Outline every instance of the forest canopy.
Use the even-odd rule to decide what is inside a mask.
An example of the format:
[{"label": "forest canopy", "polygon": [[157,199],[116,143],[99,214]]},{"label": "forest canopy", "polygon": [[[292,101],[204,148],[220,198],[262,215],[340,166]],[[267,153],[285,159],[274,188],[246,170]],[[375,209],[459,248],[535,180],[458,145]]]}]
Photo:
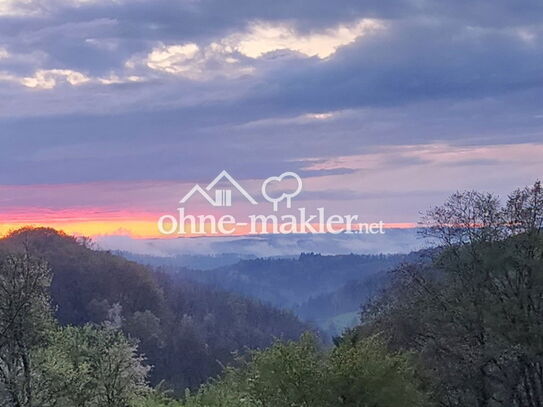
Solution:
[{"label": "forest canopy", "polygon": [[[360,406],[389,407],[412,406],[539,407],[543,405],[543,191],[540,183],[512,192],[504,203],[492,195],[471,191],[453,194],[444,204],[429,211],[424,219],[423,233],[440,242],[438,247],[391,270],[392,283],[362,309],[360,324],[335,339],[332,347],[324,346],[313,333],[300,334],[308,328],[290,314],[238,296],[191,283],[90,248],[89,242],[46,229],[16,231],[0,243],[0,402],[7,407],[62,407],[255,406],[291,407]],[[191,388],[176,394],[167,392],[168,385],[177,389]],[[254,349],[234,356],[232,352],[249,346]]]}]

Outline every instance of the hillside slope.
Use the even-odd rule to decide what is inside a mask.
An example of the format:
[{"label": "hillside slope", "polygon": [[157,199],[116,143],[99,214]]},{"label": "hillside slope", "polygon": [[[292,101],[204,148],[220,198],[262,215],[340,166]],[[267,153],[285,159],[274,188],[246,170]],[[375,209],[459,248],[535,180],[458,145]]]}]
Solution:
[{"label": "hillside slope", "polygon": [[194,387],[220,372],[222,364],[232,361],[232,352],[250,348],[259,348],[267,346],[276,338],[295,339],[308,328],[289,312],[281,311],[252,300],[184,280],[178,276],[152,271],[146,267],[107,252],[93,250],[88,240],[71,237],[51,229],[27,229],[19,230],[0,240],[0,252],[28,250],[32,255],[45,259],[53,270],[52,297],[57,310],[57,317],[61,323],[78,325],[88,322],[102,322],[118,303],[121,308],[123,331],[140,340],[140,349],[144,352],[153,368],[151,378],[153,383],[165,380],[179,391],[188,386]]},{"label": "hillside slope", "polygon": [[178,273],[184,277],[209,284],[256,298],[276,306],[293,308],[313,297],[335,291],[348,282],[362,280],[390,269],[405,259],[405,255],[323,255],[311,253],[305,253],[296,258],[289,258],[279,259],[267,258],[251,260],[244,260],[232,265],[210,270],[196,270],[178,269]]}]

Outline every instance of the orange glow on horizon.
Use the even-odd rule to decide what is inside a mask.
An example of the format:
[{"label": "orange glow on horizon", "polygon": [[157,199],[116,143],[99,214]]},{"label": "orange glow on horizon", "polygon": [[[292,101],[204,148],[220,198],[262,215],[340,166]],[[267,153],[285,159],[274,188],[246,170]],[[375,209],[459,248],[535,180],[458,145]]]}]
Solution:
[{"label": "orange glow on horizon", "polygon": [[[5,236],[10,232],[25,227],[47,227],[57,229],[71,235],[92,237],[103,236],[128,236],[135,239],[169,239],[183,237],[208,236],[242,236],[251,234],[249,225],[237,225],[234,232],[230,234],[221,234],[201,233],[195,234],[187,233],[183,234],[163,235],[158,230],[157,221],[161,214],[142,212],[114,211],[84,210],[71,210],[53,211],[40,209],[35,211],[27,211],[19,210],[8,213],[0,213],[0,237]],[[384,223],[384,229],[406,229],[418,227],[416,223]],[[211,224],[206,224],[204,230],[211,231]],[[268,233],[272,233],[272,229],[268,227]]]}]

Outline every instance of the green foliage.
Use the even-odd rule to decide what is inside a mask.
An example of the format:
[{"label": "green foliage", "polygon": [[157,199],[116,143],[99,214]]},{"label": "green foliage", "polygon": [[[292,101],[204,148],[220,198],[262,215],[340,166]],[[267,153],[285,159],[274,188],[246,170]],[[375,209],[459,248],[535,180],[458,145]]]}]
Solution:
[{"label": "green foliage", "polygon": [[380,337],[373,336],[355,343],[342,342],[331,354],[329,364],[329,386],[333,391],[333,398],[337,397],[337,403],[329,405],[361,406],[386,406],[390,407],[399,406],[421,406],[426,405],[426,395],[420,391],[412,364],[410,355],[403,353],[391,353],[387,350],[386,345]]},{"label": "green foliage", "polygon": [[444,205],[429,212],[426,233],[440,241],[442,246],[429,262],[404,266],[396,271],[395,283],[386,295],[370,307],[363,317],[366,323],[358,329],[358,337],[375,332],[383,332],[388,338],[393,349],[414,351],[418,355],[420,372],[440,404],[446,406],[470,405],[485,407],[535,407],[543,404],[543,191],[539,182],[530,187],[513,192],[503,206],[495,196],[472,191],[453,195]]},{"label": "green foliage", "polygon": [[68,327],[57,330],[51,334],[50,345],[37,351],[36,358],[42,385],[48,395],[43,400],[57,403],[52,405],[63,407],[122,407],[131,405],[148,390],[145,379],[149,369],[137,352],[136,345],[128,340],[119,330],[108,326],[95,326],[88,325],[81,327]]},{"label": "green foliage", "polygon": [[379,338],[372,338],[356,343],[343,343],[330,353],[320,350],[313,336],[305,335],[297,342],[277,343],[265,351],[254,352],[250,360],[244,362],[241,367],[228,369],[223,378],[203,387],[197,394],[187,396],[185,407],[210,406],[240,406],[255,407],[259,406],[292,407],[369,406],[378,407],[403,407],[407,405],[414,407],[426,405],[426,397],[420,390],[408,357],[403,354],[388,354],[385,346]]},{"label": "green foliage", "polygon": [[158,388],[147,391],[145,395],[137,399],[132,407],[182,407],[181,403],[171,398],[162,391],[160,389],[159,385]]},{"label": "green foliage", "polygon": [[248,364],[247,375],[247,391],[255,401],[259,401],[264,405],[273,405],[278,407],[289,406],[318,406],[322,400],[322,390],[325,385],[324,362],[318,351],[316,340],[313,336],[306,334],[298,342],[278,343],[267,351],[254,353],[252,361]]},{"label": "green foliage", "polygon": [[149,390],[145,380],[149,369],[137,352],[136,344],[126,338],[119,328],[120,320],[120,307],[113,307],[109,321],[99,326],[91,326],[58,328],[53,320],[49,296],[51,277],[50,270],[44,262],[35,260],[26,253],[0,256],[0,402],[3,407],[130,407]]},{"label": "green foliage", "polygon": [[50,307],[49,295],[48,291],[51,279],[50,270],[44,262],[34,260],[26,254],[10,255],[0,258],[0,401],[2,405],[27,406],[34,406],[34,389],[32,352],[46,342],[47,338],[46,333],[53,323]]},{"label": "green foliage", "polygon": [[[532,187],[514,192],[503,207],[494,196],[472,192],[454,194],[447,203],[429,212],[426,234],[441,240],[442,247],[430,252],[431,259],[401,266],[395,273],[394,284],[363,313],[364,324],[343,334],[331,351],[322,350],[314,336],[307,334],[297,341],[276,341],[270,348],[237,358],[237,366],[226,368],[222,376],[192,393],[189,389],[181,403],[146,385],[148,369],[130,337],[139,337],[144,348],[160,367],[158,379],[167,378],[182,386],[201,383],[211,371],[210,360],[231,361],[230,351],[248,344],[265,348],[273,330],[269,325],[297,329],[294,318],[231,294],[216,292],[161,273],[152,274],[146,269],[111,255],[90,250],[86,244],[41,229],[37,238],[27,231],[12,236],[3,243],[18,246],[22,254],[3,256],[0,264],[0,352],[0,404],[9,407],[202,407],[421,407],[436,404],[448,407],[540,407],[543,401],[543,190],[538,182]],[[56,327],[51,317],[48,291],[51,278],[48,266],[29,257],[28,249],[53,257],[60,274],[57,287],[74,287],[79,295],[58,297],[76,307],[58,314],[72,318],[98,318],[101,324]],[[85,259],[76,264],[76,285],[62,263],[76,255]],[[53,255],[54,249],[40,234],[65,244],[59,252],[66,256],[60,261]],[[310,256],[299,260],[313,266],[319,256]],[[104,284],[100,279],[105,276],[100,266],[112,273]],[[130,274],[136,281],[126,282]]]},{"label": "green foliage", "polygon": [[154,386],[164,380],[179,393],[187,387],[195,388],[220,372],[222,364],[231,363],[233,351],[246,348],[262,348],[270,345],[274,338],[292,339],[297,337],[308,328],[292,314],[233,294],[215,290],[197,283],[190,282],[176,275],[153,270],[105,251],[94,250],[88,240],[75,238],[48,228],[25,228],[14,232],[0,241],[0,256],[3,251],[19,253],[27,251],[35,257],[46,260],[52,271],[51,297],[56,306],[55,315],[61,325],[72,325],[81,326],[90,322],[99,324],[108,318],[108,312],[118,303],[123,311],[117,316],[123,333],[139,340],[139,348],[153,367],[149,380]]}]

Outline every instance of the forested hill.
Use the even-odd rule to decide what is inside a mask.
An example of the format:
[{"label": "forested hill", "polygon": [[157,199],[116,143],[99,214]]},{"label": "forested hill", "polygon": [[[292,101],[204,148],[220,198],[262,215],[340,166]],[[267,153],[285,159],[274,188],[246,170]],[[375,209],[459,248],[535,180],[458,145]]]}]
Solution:
[{"label": "forested hill", "polygon": [[[315,253],[304,253],[294,257],[244,259],[232,264],[227,264],[220,267],[203,269],[187,268],[184,256],[163,257],[143,256],[125,252],[119,254],[131,260],[137,259],[179,277],[250,297],[278,308],[291,310],[301,319],[316,326],[330,338],[341,334],[344,329],[351,327],[357,322],[360,308],[386,287],[390,280],[389,271],[403,262],[418,261],[419,258],[428,256],[427,249],[406,254],[370,255],[355,254],[339,255],[323,255]],[[217,256],[210,259],[221,261],[223,257]],[[235,254],[229,254],[229,259],[237,258]]]},{"label": "forested hill", "polygon": [[291,310],[301,319],[317,326],[330,337],[340,335],[345,328],[352,327],[358,320],[358,314],[360,307],[385,288],[390,279],[389,271],[403,262],[410,261],[424,255],[424,251],[407,254],[383,255],[324,255],[312,253],[303,253],[295,258],[266,258],[243,260],[237,263],[210,270],[193,270],[182,267],[176,267],[170,263],[162,265],[164,269],[174,271],[179,276],[257,299],[276,307]]},{"label": "forested hill", "polygon": [[79,325],[89,322],[100,322],[107,318],[109,311],[119,303],[121,309],[123,331],[140,340],[140,348],[152,366],[151,381],[155,383],[165,380],[180,391],[187,386],[194,387],[220,372],[222,364],[230,362],[234,351],[268,346],[275,338],[296,339],[308,328],[289,312],[281,311],[252,300],[183,280],[178,276],[152,271],[146,267],[108,252],[93,250],[88,240],[71,237],[51,229],[27,229],[19,230],[0,240],[0,252],[18,252],[26,250],[35,256],[46,260],[53,272],[51,292],[59,323]]},{"label": "forested hill", "polygon": [[280,259],[267,258],[241,261],[235,264],[211,270],[195,270],[179,269],[179,274],[187,278],[202,282],[257,298],[277,306],[293,308],[311,298],[326,293],[334,291],[351,281],[359,281],[390,269],[405,260],[406,255],[323,255],[311,253],[303,253],[299,257]]}]

